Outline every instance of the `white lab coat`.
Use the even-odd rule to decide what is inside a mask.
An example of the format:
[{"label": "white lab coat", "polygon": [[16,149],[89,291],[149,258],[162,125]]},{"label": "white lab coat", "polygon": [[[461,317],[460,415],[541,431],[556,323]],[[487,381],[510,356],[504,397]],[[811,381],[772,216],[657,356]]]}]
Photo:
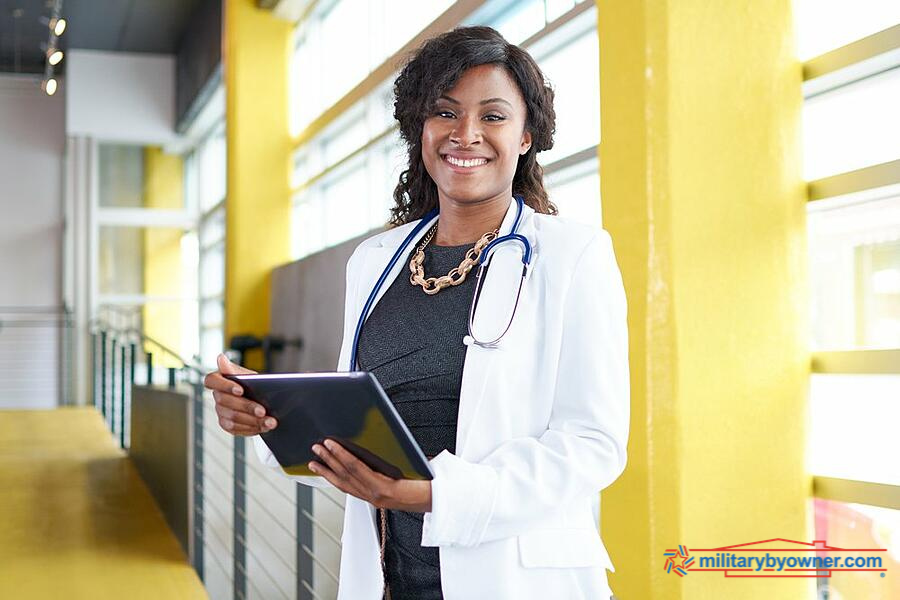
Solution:
[{"label": "white lab coat", "polygon": [[[422,545],[439,547],[444,600],[606,599],[610,594],[605,570],[614,570],[596,527],[593,510],[599,491],[611,484],[625,468],[629,416],[629,385],[625,294],[609,236],[604,230],[537,213],[525,206],[519,230],[533,245],[533,260],[513,324],[497,349],[469,345],[464,361],[455,454],[445,450],[431,460],[433,511],[424,515]],[[339,600],[381,600],[383,584],[375,508],[348,494],[344,520],[339,588]],[[361,309],[381,272],[415,222],[378,234],[361,243],[348,262],[344,334],[338,370],[348,370],[354,331]],[[493,255],[476,316],[476,332],[505,327],[522,267],[519,249],[504,243]],[[256,446],[263,463],[278,469],[278,463],[257,436]],[[510,231],[517,207],[513,200],[501,225],[501,235]],[[408,255],[397,263],[381,292],[408,266]],[[311,486],[330,486],[321,477],[292,477]],[[413,319],[416,315],[396,315],[400,319]]]}]

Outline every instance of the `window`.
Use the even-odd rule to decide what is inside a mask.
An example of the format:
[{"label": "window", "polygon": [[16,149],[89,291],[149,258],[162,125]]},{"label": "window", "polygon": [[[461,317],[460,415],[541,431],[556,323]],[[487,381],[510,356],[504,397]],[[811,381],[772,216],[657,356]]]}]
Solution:
[{"label": "window", "polygon": [[[393,117],[392,86],[396,70],[379,82],[368,82],[372,87],[338,115],[328,115],[332,120],[294,149],[291,182],[293,193],[292,230],[292,258],[298,259],[387,224],[395,184],[406,163],[405,149],[401,146]],[[600,135],[599,100],[599,61],[594,3],[569,0],[528,0],[524,2],[488,1],[466,19],[464,24],[487,24],[496,28],[514,43],[524,43],[544,70],[556,92],[557,128],[555,148],[538,156],[547,171],[547,188],[563,215],[599,224],[600,204],[596,150]],[[292,125],[295,135],[327,115],[327,110],[342,98],[357,97],[358,87],[379,66],[452,4],[446,1],[430,3],[406,2],[408,10],[398,10],[394,2],[388,12],[386,0],[367,3],[366,10],[349,11],[347,0],[323,4],[296,29],[292,65]],[[345,23],[361,47],[371,48],[371,53],[345,53],[339,65],[320,49],[328,31]],[[383,35],[383,20],[390,19],[391,43]],[[457,23],[447,23],[435,31],[444,31]],[[585,66],[576,71],[568,67],[573,63]],[[341,40],[348,39],[347,29],[342,29]]]},{"label": "window", "polygon": [[[812,366],[810,405],[809,467],[813,475],[816,537],[836,546],[888,548],[886,568],[897,564],[900,479],[896,458],[900,453],[895,425],[900,419],[900,226],[900,134],[895,106],[900,105],[900,3],[872,0],[853,3],[813,0],[795,1],[799,56],[804,60],[804,172],[809,184],[808,224]],[[850,572],[817,579],[818,596],[854,599],[892,596],[882,580],[876,590],[870,580]]]},{"label": "window", "polygon": [[194,347],[198,349],[201,364],[209,367],[216,365],[216,357],[225,346],[224,333],[225,236],[226,148],[224,125],[220,124],[187,156],[185,167],[186,198],[189,206],[196,207],[199,215],[199,222],[191,240],[196,249],[191,260],[197,277],[195,310],[198,335]]}]

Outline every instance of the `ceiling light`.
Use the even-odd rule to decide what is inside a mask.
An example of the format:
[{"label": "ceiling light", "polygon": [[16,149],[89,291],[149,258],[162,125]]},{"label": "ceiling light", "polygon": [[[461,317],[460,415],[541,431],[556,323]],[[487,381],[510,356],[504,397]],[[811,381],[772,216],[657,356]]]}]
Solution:
[{"label": "ceiling light", "polygon": [[49,64],[54,66],[58,64],[62,61],[63,57],[63,51],[55,49],[51,49],[48,53],[48,60]]},{"label": "ceiling light", "polygon": [[45,92],[48,96],[52,96],[56,92],[57,88],[57,82],[55,78],[51,78],[46,80],[43,86]]}]

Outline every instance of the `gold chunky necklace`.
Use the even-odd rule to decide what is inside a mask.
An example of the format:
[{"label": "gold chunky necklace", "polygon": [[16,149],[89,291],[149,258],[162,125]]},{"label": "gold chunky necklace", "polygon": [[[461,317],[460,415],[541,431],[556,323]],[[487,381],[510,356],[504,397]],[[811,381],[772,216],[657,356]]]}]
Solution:
[{"label": "gold chunky necklace", "polygon": [[469,249],[459,266],[451,269],[447,275],[425,278],[423,266],[425,257],[424,249],[432,239],[437,229],[437,223],[435,223],[418,247],[410,261],[410,283],[421,287],[426,294],[432,295],[437,294],[440,290],[450,286],[455,286],[462,283],[471,269],[478,263],[482,250],[498,236],[499,228],[486,233],[478,240],[473,248]]}]

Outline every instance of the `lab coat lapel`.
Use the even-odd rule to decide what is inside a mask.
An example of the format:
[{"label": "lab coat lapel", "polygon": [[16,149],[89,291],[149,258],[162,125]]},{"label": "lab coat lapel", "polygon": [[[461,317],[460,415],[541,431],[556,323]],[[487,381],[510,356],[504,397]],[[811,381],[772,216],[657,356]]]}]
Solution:
[{"label": "lab coat lapel", "polygon": [[[506,327],[512,315],[516,292],[522,272],[522,251],[519,243],[507,242],[498,246],[491,259],[482,284],[482,289],[474,319],[474,331],[479,339],[486,340],[493,339],[500,335]],[[465,358],[457,426],[456,454],[465,458],[466,441],[483,399],[488,378],[494,362],[501,353],[514,352],[515,349],[504,343],[505,339],[500,341],[497,348],[483,348],[473,344],[468,346]],[[536,254],[533,215],[534,210],[526,205],[517,231],[528,239]],[[500,229],[501,236],[511,232],[517,209],[517,203],[512,201]]]}]

